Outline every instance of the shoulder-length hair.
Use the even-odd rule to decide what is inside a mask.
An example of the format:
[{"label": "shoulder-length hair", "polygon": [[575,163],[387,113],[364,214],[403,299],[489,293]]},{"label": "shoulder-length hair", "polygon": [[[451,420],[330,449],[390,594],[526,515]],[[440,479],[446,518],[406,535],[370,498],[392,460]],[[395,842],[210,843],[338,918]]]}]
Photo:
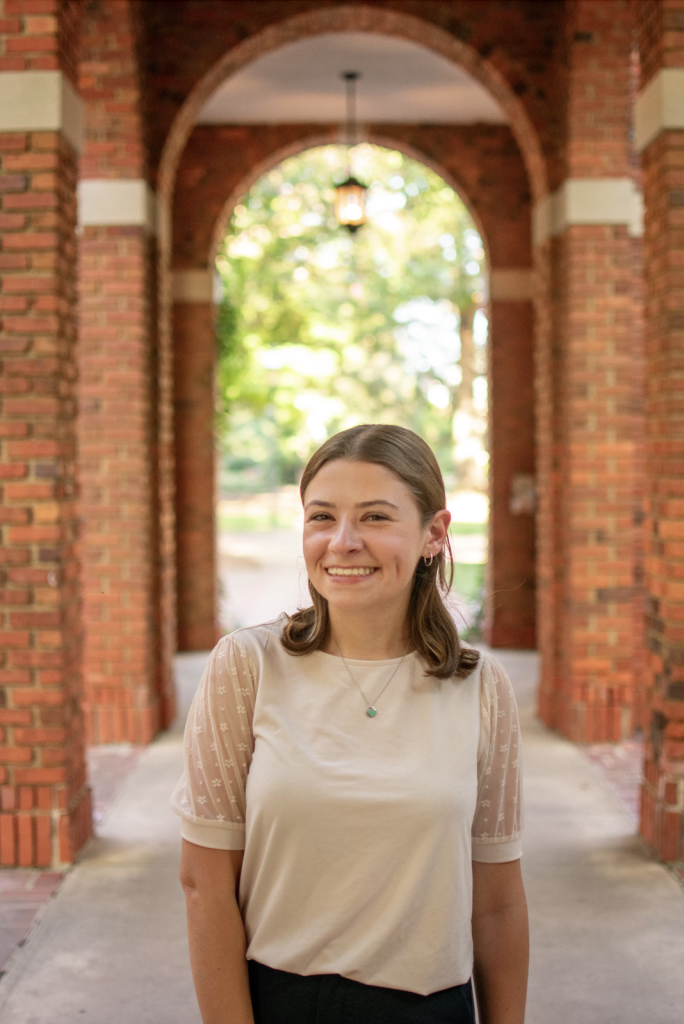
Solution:
[{"label": "shoulder-length hair", "polygon": [[[378,464],[392,471],[411,491],[419,511],[422,525],[426,527],[438,511],[446,508],[446,497],[443,479],[436,458],[427,443],[415,433],[401,426],[378,424],[356,426],[338,433],[329,439],[313,454],[304,471],[300,486],[302,501],[309,484],[324,465],[335,460],[343,460]],[[427,675],[443,678],[467,676],[479,660],[479,651],[461,646],[456,626],[444,603],[453,583],[453,561],[448,535],[444,548],[428,566],[421,557],[416,567],[408,612],[409,643],[417,650],[427,666]],[[328,603],[309,581],[312,605],[289,616],[281,636],[282,646],[291,654],[301,656],[321,649],[327,640],[330,628]]]}]

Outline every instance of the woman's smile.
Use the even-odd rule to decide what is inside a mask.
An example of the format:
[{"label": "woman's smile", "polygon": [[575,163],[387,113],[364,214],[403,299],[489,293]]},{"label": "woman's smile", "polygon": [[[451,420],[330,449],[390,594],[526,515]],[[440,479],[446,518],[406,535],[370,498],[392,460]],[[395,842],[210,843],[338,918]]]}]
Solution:
[{"label": "woman's smile", "polygon": [[352,578],[356,580],[367,577],[378,571],[378,567],[360,566],[329,566],[324,568],[327,575],[331,577],[342,578],[347,579]]}]

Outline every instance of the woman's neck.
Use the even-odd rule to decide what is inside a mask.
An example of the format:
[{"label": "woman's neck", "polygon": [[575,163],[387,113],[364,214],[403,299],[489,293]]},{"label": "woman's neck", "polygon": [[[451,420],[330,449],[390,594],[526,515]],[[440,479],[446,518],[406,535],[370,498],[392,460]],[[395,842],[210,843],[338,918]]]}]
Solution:
[{"label": "woman's neck", "polygon": [[328,653],[341,655],[345,658],[359,660],[382,660],[402,657],[407,651],[408,635],[406,609],[402,607],[371,615],[361,612],[352,614],[329,607],[330,625],[330,635],[323,649]]}]

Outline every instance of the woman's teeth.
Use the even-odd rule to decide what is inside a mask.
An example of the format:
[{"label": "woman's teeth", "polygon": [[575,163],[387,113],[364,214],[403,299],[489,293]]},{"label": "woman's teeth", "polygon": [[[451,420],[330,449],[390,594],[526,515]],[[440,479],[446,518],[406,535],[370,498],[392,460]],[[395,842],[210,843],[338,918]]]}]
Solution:
[{"label": "woman's teeth", "polygon": [[348,576],[352,575],[359,576],[367,576],[375,571],[375,567],[362,567],[344,568],[333,567],[325,569],[329,575]]}]

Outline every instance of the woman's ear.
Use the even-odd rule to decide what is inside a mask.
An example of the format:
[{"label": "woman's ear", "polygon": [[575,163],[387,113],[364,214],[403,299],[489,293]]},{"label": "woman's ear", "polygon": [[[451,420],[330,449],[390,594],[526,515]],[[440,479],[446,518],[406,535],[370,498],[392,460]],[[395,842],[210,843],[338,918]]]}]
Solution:
[{"label": "woman's ear", "polygon": [[426,542],[424,554],[429,557],[430,553],[436,555],[445,547],[449,527],[451,520],[451,514],[446,508],[436,513],[431,522],[428,529],[428,537]]}]

